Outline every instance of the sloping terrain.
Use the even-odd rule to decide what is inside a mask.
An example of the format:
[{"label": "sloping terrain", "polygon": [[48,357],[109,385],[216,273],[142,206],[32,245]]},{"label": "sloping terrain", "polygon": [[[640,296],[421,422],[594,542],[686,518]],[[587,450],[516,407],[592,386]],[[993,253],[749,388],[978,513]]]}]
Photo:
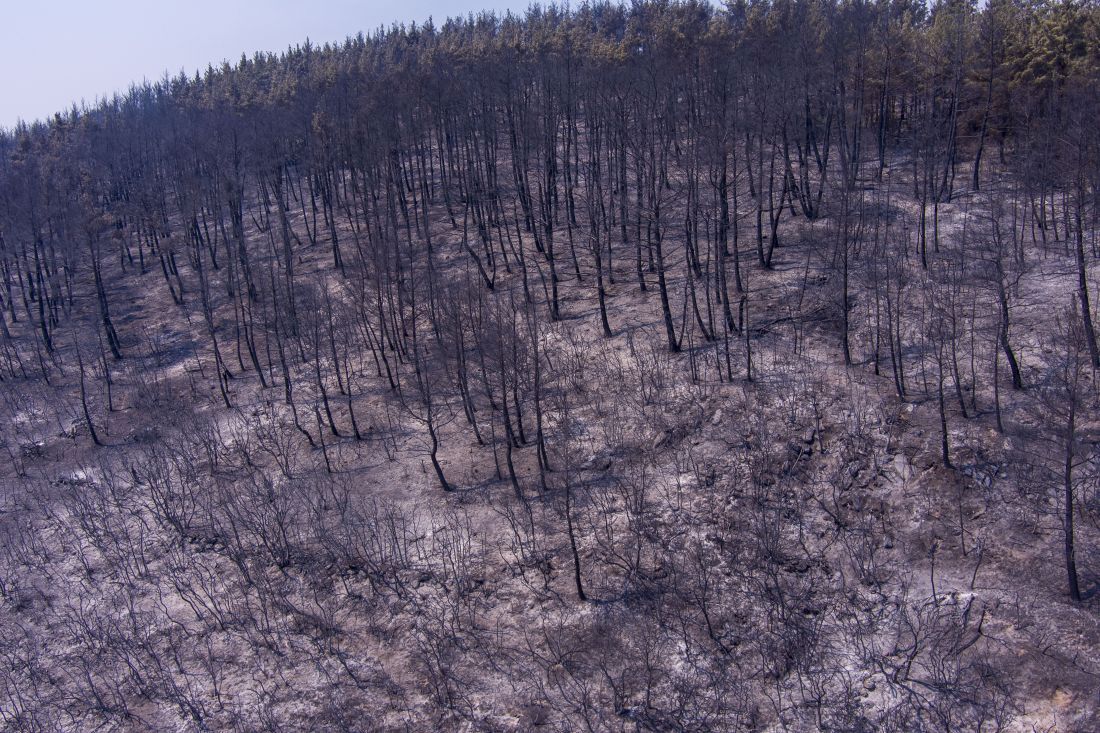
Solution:
[{"label": "sloping terrain", "polygon": [[[1096,204],[1079,185],[1036,183],[1024,168],[1022,143],[981,169],[912,121],[927,99],[916,93],[885,118],[882,158],[833,129],[835,112],[806,108],[795,126],[745,61],[746,43],[718,33],[737,18],[688,3],[646,5],[595,21],[590,10],[452,25],[438,36],[413,30],[233,70],[5,141],[2,442],[9,458],[0,469],[0,722],[5,730],[252,730],[1085,731],[1100,729],[1100,528],[1098,382],[1080,302],[1095,291]],[[420,89],[364,115],[332,116],[355,79],[375,90]],[[735,54],[721,67],[707,44]],[[831,139],[835,156],[808,153]]]}]

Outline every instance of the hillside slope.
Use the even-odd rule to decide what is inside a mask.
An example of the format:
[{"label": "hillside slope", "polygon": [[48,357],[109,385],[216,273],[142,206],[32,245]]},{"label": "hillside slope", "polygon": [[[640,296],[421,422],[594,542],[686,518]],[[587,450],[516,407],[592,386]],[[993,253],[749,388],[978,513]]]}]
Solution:
[{"label": "hillside slope", "polygon": [[[504,730],[1083,731],[1100,729],[1100,518],[1097,356],[1093,327],[1100,179],[1093,8],[935,7],[929,12],[823,3],[730,6],[659,2],[545,11],[395,29],[336,48],[305,48],[134,91],[127,99],[0,137],[0,251],[2,255],[0,477],[0,720],[4,730]],[[1035,47],[1073,12],[1085,38],[1053,61]],[[1014,13],[1030,13],[1031,41],[1016,34]]]}]

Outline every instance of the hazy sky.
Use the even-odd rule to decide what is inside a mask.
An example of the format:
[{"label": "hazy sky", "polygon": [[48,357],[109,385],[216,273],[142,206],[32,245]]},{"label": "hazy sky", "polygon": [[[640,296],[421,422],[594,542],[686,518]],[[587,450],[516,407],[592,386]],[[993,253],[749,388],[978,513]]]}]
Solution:
[{"label": "hazy sky", "polygon": [[394,22],[422,21],[432,16],[438,25],[447,17],[482,9],[523,11],[529,0],[401,0],[395,3],[376,0],[2,0],[3,10],[0,26],[0,127],[12,127],[20,118],[28,121],[49,116],[83,99],[91,104],[95,99],[127,88],[131,82],[160,79],[166,70],[174,76],[182,68],[191,74],[211,63],[239,59],[242,52],[281,51],[308,38],[314,42],[335,41]]}]

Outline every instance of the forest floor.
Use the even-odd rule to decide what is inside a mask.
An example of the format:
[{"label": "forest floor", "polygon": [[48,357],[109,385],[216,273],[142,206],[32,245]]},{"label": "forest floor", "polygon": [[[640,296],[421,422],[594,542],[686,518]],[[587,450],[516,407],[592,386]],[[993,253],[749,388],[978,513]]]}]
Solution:
[{"label": "forest floor", "polygon": [[[821,696],[854,695],[853,708],[887,710],[907,696],[991,679],[980,704],[1009,731],[1100,731],[1100,507],[1083,507],[1077,556],[1085,600],[1067,598],[1058,499],[1023,465],[1058,465],[1057,446],[1040,439],[1031,393],[999,389],[1006,435],[998,431],[989,379],[962,394],[968,417],[949,393],[953,469],[944,467],[931,361],[911,361],[910,396],[899,400],[884,353],[876,375],[871,335],[864,326],[852,330],[853,366],[844,367],[827,221],[807,225],[800,219],[785,223],[773,268],[762,270],[742,241],[754,379],[745,380],[745,339],[732,343],[734,380],[725,379],[724,343],[704,341],[691,324],[682,247],[668,261],[679,331],[695,331],[681,354],[668,353],[653,280],[642,294],[628,258],[617,258],[607,301],[613,338],[602,338],[591,269],[578,281],[562,257],[561,321],[540,325],[540,341],[560,380],[545,430],[553,436],[551,492],[542,495],[534,447],[515,450],[516,472],[533,511],[515,499],[499,445],[477,445],[456,403],[446,407],[440,457],[455,492],[443,493],[429,463],[426,431],[367,364],[357,365],[354,404],[364,441],[350,437],[344,397],[332,398],[342,437],[332,436],[303,409],[307,430],[324,438],[334,476],[328,477],[319,451],[287,431],[280,387],[261,390],[252,372],[233,368],[231,411],[221,405],[200,317],[184,319],[153,276],[111,293],[128,356],[116,375],[115,410],[101,412],[105,449],[94,448],[82,427],[72,380],[8,395],[10,429],[20,433],[0,519],[10,537],[2,582],[14,589],[2,620],[9,663],[71,679],[57,685],[102,696],[97,706],[128,729],[190,727],[305,729],[322,714],[350,729],[580,729],[582,711],[614,710],[623,729],[649,704],[637,677],[616,660],[648,645],[669,656],[661,685],[675,688],[689,652],[646,624],[688,601],[655,601],[647,595],[673,573],[722,574],[724,630],[713,631],[713,642],[754,685],[745,694],[745,719],[761,730],[813,730],[809,704],[789,702],[814,667],[829,670]],[[183,543],[158,521],[127,472],[154,466],[157,445],[179,434],[199,438],[188,461],[211,468],[211,483],[246,497],[276,485],[313,487],[272,509],[272,524],[294,533],[290,546],[391,536],[380,556],[417,572],[401,576],[399,594],[376,590],[391,576],[353,567],[331,568],[329,595],[312,587],[308,570],[244,562],[215,531]],[[1073,260],[1051,249],[1031,266],[1013,305],[1013,336],[1029,391],[1042,379],[1054,309],[1073,289]],[[101,639],[99,664],[144,669],[153,648],[181,650],[151,687],[173,680],[180,689],[124,705],[122,675],[95,683],[56,669],[87,653],[76,638]],[[566,521],[576,521],[588,602],[577,600]],[[939,213],[943,238],[958,236],[963,206],[966,192]],[[321,247],[300,249],[300,273],[323,272],[328,252]],[[568,660],[582,656],[606,661],[604,688]],[[909,304],[920,308],[919,263],[914,255]],[[444,250],[456,235],[443,215],[434,236]],[[312,511],[318,530],[304,530],[284,515]],[[562,507],[562,482],[575,487],[573,520]],[[464,255],[456,243],[447,266],[459,278]],[[972,348],[987,369],[995,342]],[[503,289],[518,290],[517,276],[502,274]],[[61,418],[48,414],[45,404],[69,406]],[[1081,428],[1100,436],[1095,412]],[[920,343],[919,327],[907,324],[909,343]],[[872,304],[855,300],[865,325]],[[241,522],[263,502],[241,505]],[[222,333],[233,331],[223,306]],[[281,479],[277,460],[293,468]]]}]

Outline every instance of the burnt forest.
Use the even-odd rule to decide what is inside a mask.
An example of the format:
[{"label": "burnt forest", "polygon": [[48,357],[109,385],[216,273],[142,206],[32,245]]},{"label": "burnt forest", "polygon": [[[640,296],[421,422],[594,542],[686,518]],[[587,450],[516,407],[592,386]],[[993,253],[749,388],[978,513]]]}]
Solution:
[{"label": "burnt forest", "polygon": [[1100,11],[1096,0],[641,0],[583,3],[393,25],[334,44],[302,44],[164,78],[0,132],[0,731],[594,731],[1077,732],[1100,731]]}]

